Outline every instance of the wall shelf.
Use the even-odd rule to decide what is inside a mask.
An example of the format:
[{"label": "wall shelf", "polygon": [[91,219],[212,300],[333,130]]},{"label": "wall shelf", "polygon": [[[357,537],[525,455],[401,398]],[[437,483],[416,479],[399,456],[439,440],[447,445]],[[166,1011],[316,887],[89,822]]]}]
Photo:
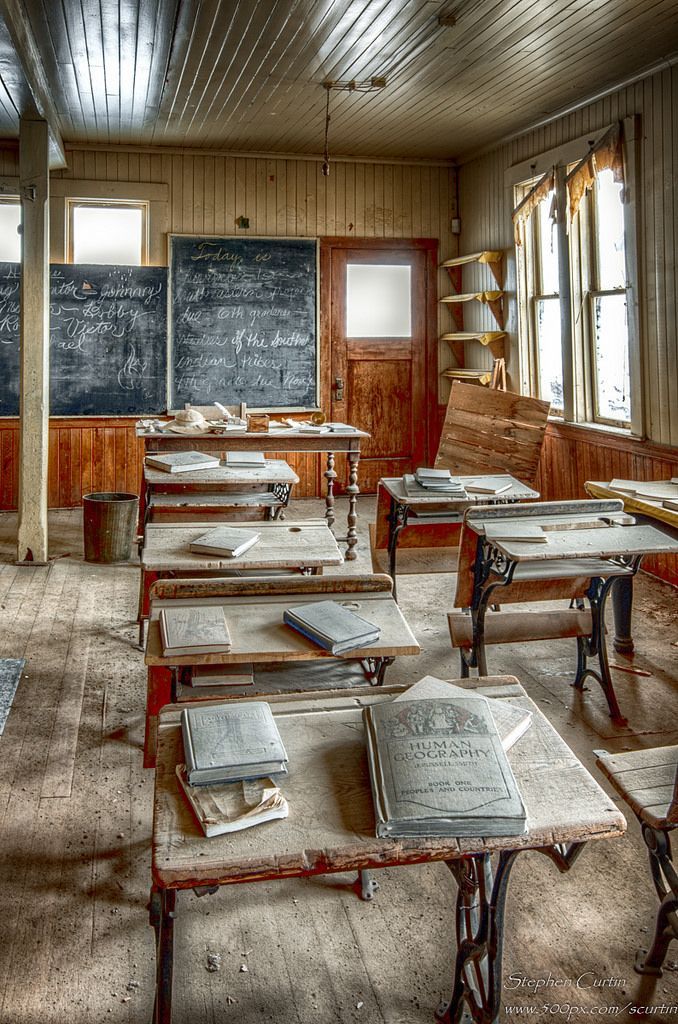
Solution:
[{"label": "wall shelf", "polygon": [[[503,250],[484,250],[469,255],[452,258],[440,264],[447,272],[456,294],[443,296],[439,301],[447,307],[453,316],[457,330],[442,335],[441,339],[448,343],[459,366],[443,371],[442,375],[450,379],[462,379],[505,389],[505,357],[504,340],[506,336],[503,282]],[[462,268],[473,263],[486,264],[500,290],[484,290],[473,292],[462,292]],[[475,301],[487,307],[500,330],[496,331],[464,331],[464,306]],[[489,348],[494,360],[493,369],[474,369],[466,366],[466,342],[475,341]]]}]

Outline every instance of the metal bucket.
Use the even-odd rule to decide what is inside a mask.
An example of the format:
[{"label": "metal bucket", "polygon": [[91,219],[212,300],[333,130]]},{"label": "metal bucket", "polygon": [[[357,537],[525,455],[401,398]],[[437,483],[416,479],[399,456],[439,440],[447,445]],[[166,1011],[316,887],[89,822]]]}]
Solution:
[{"label": "metal bucket", "polygon": [[83,516],[84,556],[86,561],[98,563],[114,563],[129,560],[136,533],[139,499],[137,495],[121,492],[101,492],[83,496]]}]

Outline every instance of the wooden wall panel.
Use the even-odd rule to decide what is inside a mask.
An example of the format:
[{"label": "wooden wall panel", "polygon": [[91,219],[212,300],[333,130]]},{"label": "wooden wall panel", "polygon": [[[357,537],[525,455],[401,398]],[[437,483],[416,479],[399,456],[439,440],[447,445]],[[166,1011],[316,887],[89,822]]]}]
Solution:
[{"label": "wooden wall panel", "polygon": [[[506,290],[509,294],[507,329],[510,333],[508,360],[509,387],[520,390],[517,337],[515,264],[511,218],[513,202],[512,189],[505,186],[505,170],[571,140],[599,133],[602,128],[625,117],[640,115],[642,144],[639,201],[639,240],[640,328],[643,369],[643,395],[647,437],[659,444],[678,446],[678,290],[676,284],[676,245],[678,241],[678,203],[675,199],[675,180],[678,173],[678,67],[673,66],[509,142],[462,165],[459,171],[460,213],[462,220],[461,251],[472,252],[485,248],[504,249],[507,255]],[[491,327],[489,313],[473,304],[468,316],[469,328]],[[464,272],[464,291],[487,286],[477,277],[483,268],[470,268]]]},{"label": "wooden wall panel", "polygon": [[[429,237],[439,239],[439,251],[445,258],[456,252],[450,231],[451,205],[456,189],[454,168],[442,163],[430,165],[332,162],[330,177],[323,177],[319,161],[217,154],[90,149],[83,147],[68,150],[68,168],[55,174],[57,178],[109,182],[157,182],[169,185],[168,228],[175,233],[314,237],[326,235],[381,238]],[[130,419],[52,419],[50,425],[49,506],[62,508],[78,506],[84,493],[107,490],[137,492],[141,462]],[[17,449],[18,425],[15,419],[0,420],[0,510],[17,508]],[[320,493],[325,466],[323,456],[301,454],[287,458],[301,478],[296,493],[302,497]],[[0,150],[0,168],[5,173],[16,173],[16,152],[10,148]],[[249,230],[237,229],[236,220],[241,216],[249,217]]]}]

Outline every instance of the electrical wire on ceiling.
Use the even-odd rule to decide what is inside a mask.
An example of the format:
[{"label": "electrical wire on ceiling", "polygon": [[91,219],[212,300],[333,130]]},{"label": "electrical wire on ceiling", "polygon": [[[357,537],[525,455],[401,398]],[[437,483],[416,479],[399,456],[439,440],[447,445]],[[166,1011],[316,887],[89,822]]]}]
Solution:
[{"label": "electrical wire on ceiling", "polygon": [[326,99],[322,174],[327,177],[330,173],[329,139],[330,113],[330,91],[338,91],[368,93],[381,90],[387,86],[388,79],[407,71],[423,52],[428,49],[441,32],[457,24],[455,13],[450,12],[446,14],[440,14],[430,19],[400,47],[388,57],[388,63],[379,73],[366,80],[338,80],[328,79],[322,83],[326,91]]}]

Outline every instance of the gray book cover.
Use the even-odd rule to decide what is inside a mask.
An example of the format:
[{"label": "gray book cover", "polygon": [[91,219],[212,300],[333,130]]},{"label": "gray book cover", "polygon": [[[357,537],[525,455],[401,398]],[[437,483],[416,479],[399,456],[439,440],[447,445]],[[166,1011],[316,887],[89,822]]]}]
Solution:
[{"label": "gray book cover", "polygon": [[219,458],[212,455],[195,451],[180,451],[171,453],[146,456],[146,465],[168,472],[178,472],[219,467],[220,463]]},{"label": "gray book cover", "polygon": [[261,537],[259,532],[244,528],[221,526],[210,530],[189,543],[189,550],[195,553],[220,554],[233,557],[243,553],[255,544]]},{"label": "gray book cover", "polygon": [[337,601],[327,600],[291,607],[284,612],[284,621],[308,637],[334,653],[340,653],[377,639],[380,634],[380,627],[357,614]]},{"label": "gray book cover", "polygon": [[260,701],[242,702],[230,701],[226,704],[206,706],[194,705],[182,709],[181,722],[188,781],[191,785],[247,778],[255,778],[286,771],[287,755],[269,705]]},{"label": "gray book cover", "polygon": [[223,607],[203,604],[170,606],[160,609],[160,630],[164,653],[178,654],[184,651],[189,654],[194,653],[213,653],[229,650],[231,643],[230,635],[226,621]]},{"label": "gray book cover", "polygon": [[370,706],[364,710],[370,771],[377,823],[377,835],[381,837],[436,836],[490,836],[523,834],[527,828],[525,808],[493,719],[485,703],[472,698],[455,697],[450,699],[431,699],[391,702]]}]

